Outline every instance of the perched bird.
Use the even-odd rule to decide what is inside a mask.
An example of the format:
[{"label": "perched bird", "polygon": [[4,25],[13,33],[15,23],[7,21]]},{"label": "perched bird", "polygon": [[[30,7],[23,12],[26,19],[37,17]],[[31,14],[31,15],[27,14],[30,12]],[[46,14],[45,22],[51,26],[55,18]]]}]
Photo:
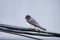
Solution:
[{"label": "perched bird", "polygon": [[38,22],[35,22],[37,21],[33,19],[30,15],[26,15],[25,20],[26,18],[27,23],[28,23],[32,25],[35,27],[37,27],[41,29],[46,31],[46,29],[40,26]]}]

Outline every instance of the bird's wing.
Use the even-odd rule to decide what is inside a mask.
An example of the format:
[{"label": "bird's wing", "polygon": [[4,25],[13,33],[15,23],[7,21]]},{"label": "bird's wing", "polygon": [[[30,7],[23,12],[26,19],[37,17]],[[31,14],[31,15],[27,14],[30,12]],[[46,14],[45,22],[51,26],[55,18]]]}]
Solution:
[{"label": "bird's wing", "polygon": [[45,28],[41,27],[39,23],[37,22],[32,18],[29,20],[28,19],[28,23],[32,25],[41,29],[46,30]]},{"label": "bird's wing", "polygon": [[27,20],[28,23],[36,27],[40,26],[39,23],[35,22],[37,21],[32,18],[29,19],[31,20]]}]

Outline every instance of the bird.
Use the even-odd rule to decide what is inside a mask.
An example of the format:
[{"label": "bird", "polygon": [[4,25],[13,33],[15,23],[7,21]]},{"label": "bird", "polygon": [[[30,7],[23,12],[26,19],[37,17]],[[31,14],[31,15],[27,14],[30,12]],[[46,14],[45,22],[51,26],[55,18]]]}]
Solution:
[{"label": "bird", "polygon": [[40,26],[40,24],[34,19],[29,15],[26,15],[25,18],[27,22],[28,23],[32,25],[36,28],[36,27],[45,31],[46,31],[46,29]]}]

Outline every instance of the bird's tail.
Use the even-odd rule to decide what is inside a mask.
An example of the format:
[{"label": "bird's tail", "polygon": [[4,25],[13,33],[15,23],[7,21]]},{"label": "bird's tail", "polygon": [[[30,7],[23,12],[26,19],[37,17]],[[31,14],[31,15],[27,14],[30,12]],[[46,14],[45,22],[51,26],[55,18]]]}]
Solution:
[{"label": "bird's tail", "polygon": [[37,27],[39,28],[45,31],[46,31],[46,29],[42,27]]}]

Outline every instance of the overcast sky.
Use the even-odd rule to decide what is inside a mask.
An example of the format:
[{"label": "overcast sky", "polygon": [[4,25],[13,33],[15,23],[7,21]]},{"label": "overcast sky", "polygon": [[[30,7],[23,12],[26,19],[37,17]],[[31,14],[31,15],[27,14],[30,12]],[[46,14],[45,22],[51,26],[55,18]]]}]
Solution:
[{"label": "overcast sky", "polygon": [[[27,25],[27,23],[25,19],[24,18],[27,14],[32,16],[37,22],[39,22],[40,25],[47,29],[47,31],[55,32],[60,33],[60,0],[0,0],[0,23],[14,25],[26,27],[30,27],[31,26]],[[0,38],[4,38],[5,35],[6,37],[10,36],[16,37],[15,36],[8,34],[9,35],[7,36],[6,36],[7,34],[3,33],[1,33],[0,36]]]}]

